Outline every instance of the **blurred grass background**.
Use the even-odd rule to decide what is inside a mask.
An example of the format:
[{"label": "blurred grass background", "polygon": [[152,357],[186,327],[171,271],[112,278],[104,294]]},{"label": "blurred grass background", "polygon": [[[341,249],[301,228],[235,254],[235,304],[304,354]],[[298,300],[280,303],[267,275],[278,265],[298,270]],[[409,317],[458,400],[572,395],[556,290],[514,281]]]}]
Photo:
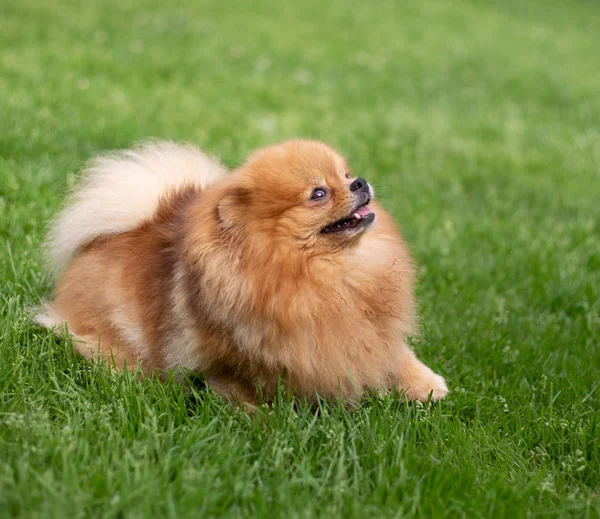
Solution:
[{"label": "blurred grass background", "polygon": [[[333,1],[329,2],[108,0],[101,2],[6,0],[0,6],[0,516],[34,517],[139,517],[258,516],[281,517],[439,517],[600,516],[600,437],[598,396],[600,305],[600,4],[594,0]],[[32,326],[26,310],[52,291],[38,251],[48,218],[56,212],[83,162],[101,151],[126,147],[148,136],[190,141],[235,167],[255,147],[292,137],[315,137],[330,143],[349,157],[354,170],[375,184],[385,206],[395,215],[421,267],[419,291],[424,334],[414,345],[424,360],[447,378],[452,391],[446,401],[431,408],[403,405],[397,397],[367,400],[355,413],[327,405],[316,415],[283,399],[261,425],[236,412],[208,392],[187,398],[176,385],[112,375],[75,357],[67,345]]]}]

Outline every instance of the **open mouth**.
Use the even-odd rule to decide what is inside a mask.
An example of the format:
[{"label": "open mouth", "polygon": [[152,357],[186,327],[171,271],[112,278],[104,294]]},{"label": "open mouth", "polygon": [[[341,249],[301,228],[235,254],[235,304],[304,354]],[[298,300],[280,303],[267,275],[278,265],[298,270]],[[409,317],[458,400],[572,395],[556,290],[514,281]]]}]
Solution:
[{"label": "open mouth", "polygon": [[371,209],[368,204],[370,200],[368,201],[354,210],[350,215],[327,226],[322,229],[321,233],[336,233],[345,231],[351,229],[355,229],[366,226],[374,221],[375,217],[375,213]]}]

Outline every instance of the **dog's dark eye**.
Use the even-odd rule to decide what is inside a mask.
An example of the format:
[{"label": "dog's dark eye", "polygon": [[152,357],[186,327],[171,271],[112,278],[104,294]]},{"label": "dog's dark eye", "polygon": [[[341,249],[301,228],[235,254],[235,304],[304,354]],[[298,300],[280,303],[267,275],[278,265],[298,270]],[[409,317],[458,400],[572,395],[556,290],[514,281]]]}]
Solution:
[{"label": "dog's dark eye", "polygon": [[311,195],[311,200],[321,200],[325,198],[327,194],[327,190],[324,188],[319,187],[314,189]]}]

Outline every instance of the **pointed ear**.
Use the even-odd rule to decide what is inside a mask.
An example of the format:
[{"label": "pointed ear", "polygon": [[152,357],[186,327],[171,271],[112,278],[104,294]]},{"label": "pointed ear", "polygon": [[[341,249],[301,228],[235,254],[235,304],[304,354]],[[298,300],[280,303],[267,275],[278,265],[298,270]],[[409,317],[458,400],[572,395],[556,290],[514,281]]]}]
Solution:
[{"label": "pointed ear", "polygon": [[250,192],[248,189],[241,187],[231,187],[219,202],[217,206],[218,216],[223,228],[228,229],[234,227],[236,223],[240,222],[247,213],[247,209],[250,202]]}]

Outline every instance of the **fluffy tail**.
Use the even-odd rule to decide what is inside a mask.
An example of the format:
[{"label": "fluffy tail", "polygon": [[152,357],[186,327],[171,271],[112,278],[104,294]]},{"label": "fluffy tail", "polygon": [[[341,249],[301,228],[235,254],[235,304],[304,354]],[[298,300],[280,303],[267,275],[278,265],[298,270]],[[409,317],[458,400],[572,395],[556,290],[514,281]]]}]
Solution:
[{"label": "fluffy tail", "polygon": [[49,259],[55,278],[63,273],[68,264],[83,246],[100,236],[123,233],[136,227],[142,222],[152,217],[160,199],[168,192],[189,185],[195,185],[204,188],[226,174],[226,170],[221,164],[190,145],[178,145],[167,141],[138,146],[133,149],[94,159],[83,173],[82,179],[64,210],[58,215],[51,227],[46,244]]}]

